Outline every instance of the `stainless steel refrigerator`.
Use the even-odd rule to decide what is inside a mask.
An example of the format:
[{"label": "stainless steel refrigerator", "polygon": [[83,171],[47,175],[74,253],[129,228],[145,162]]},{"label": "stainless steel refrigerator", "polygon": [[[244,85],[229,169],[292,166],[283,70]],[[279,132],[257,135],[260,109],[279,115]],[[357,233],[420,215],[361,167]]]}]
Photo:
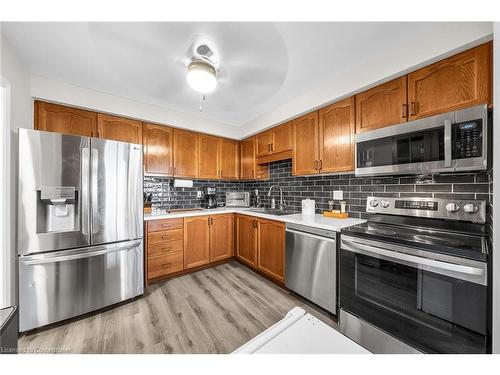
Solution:
[{"label": "stainless steel refrigerator", "polygon": [[18,251],[19,259],[19,315],[20,331],[25,331],[92,311],[143,294],[143,191],[142,145],[40,131],[20,129],[19,135]]}]

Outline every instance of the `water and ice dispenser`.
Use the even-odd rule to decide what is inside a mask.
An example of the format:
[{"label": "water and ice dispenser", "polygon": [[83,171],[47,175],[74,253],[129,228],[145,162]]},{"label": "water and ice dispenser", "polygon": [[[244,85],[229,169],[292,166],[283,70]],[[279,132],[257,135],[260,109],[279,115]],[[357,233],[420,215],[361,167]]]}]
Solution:
[{"label": "water and ice dispenser", "polygon": [[59,186],[42,186],[37,191],[37,233],[79,231],[79,211],[78,207],[79,193],[75,187]]}]

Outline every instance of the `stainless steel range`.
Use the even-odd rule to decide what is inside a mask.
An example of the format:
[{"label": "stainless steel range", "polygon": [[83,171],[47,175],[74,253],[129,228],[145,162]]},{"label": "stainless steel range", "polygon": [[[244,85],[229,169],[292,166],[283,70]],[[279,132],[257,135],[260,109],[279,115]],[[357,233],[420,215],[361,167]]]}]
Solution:
[{"label": "stainless steel range", "polygon": [[486,214],[486,202],[481,200],[449,200],[433,198],[390,198],[368,197],[366,211],[373,214],[366,223],[344,229],[341,234],[339,318],[340,330],[372,352],[385,353],[485,353],[490,352],[490,343],[488,273],[488,245],[485,222]]},{"label": "stainless steel range", "polygon": [[20,331],[24,331],[89,312],[136,296],[143,293],[143,256],[142,145],[23,129],[19,131],[19,179],[18,232]]}]

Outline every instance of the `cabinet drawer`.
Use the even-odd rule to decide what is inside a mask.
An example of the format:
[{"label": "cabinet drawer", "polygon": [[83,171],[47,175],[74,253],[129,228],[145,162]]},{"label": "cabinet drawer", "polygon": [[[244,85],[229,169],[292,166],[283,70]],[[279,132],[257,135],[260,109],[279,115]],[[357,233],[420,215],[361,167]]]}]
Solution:
[{"label": "cabinet drawer", "polygon": [[153,244],[155,244],[165,242],[169,242],[174,241],[183,240],[183,229],[175,229],[173,230],[161,231],[150,233],[148,233],[148,245]]},{"label": "cabinet drawer", "polygon": [[172,254],[164,255],[158,257],[150,258],[148,260],[148,279],[152,279],[155,278],[183,270],[183,253],[176,253]]},{"label": "cabinet drawer", "polygon": [[183,240],[174,240],[176,241],[165,242],[153,244],[148,244],[148,257],[152,257],[169,254],[183,251]]},{"label": "cabinet drawer", "polygon": [[164,230],[175,229],[182,229],[183,227],[183,218],[177,218],[175,219],[164,219],[154,220],[148,221],[148,232],[160,231]]}]

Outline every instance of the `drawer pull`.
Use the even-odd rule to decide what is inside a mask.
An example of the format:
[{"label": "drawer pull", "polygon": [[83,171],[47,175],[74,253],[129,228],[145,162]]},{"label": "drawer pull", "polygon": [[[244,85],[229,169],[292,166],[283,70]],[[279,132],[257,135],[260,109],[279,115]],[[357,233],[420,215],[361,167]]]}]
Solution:
[{"label": "drawer pull", "polygon": [[165,263],[160,265],[162,266],[160,267],[165,268],[171,266],[172,263]]},{"label": "drawer pull", "polygon": [[163,223],[162,226],[163,228],[167,228],[168,226],[168,224],[167,223]]},{"label": "drawer pull", "polygon": [[168,238],[167,234],[166,236],[165,234],[163,237],[162,235],[162,240],[167,240]]}]

